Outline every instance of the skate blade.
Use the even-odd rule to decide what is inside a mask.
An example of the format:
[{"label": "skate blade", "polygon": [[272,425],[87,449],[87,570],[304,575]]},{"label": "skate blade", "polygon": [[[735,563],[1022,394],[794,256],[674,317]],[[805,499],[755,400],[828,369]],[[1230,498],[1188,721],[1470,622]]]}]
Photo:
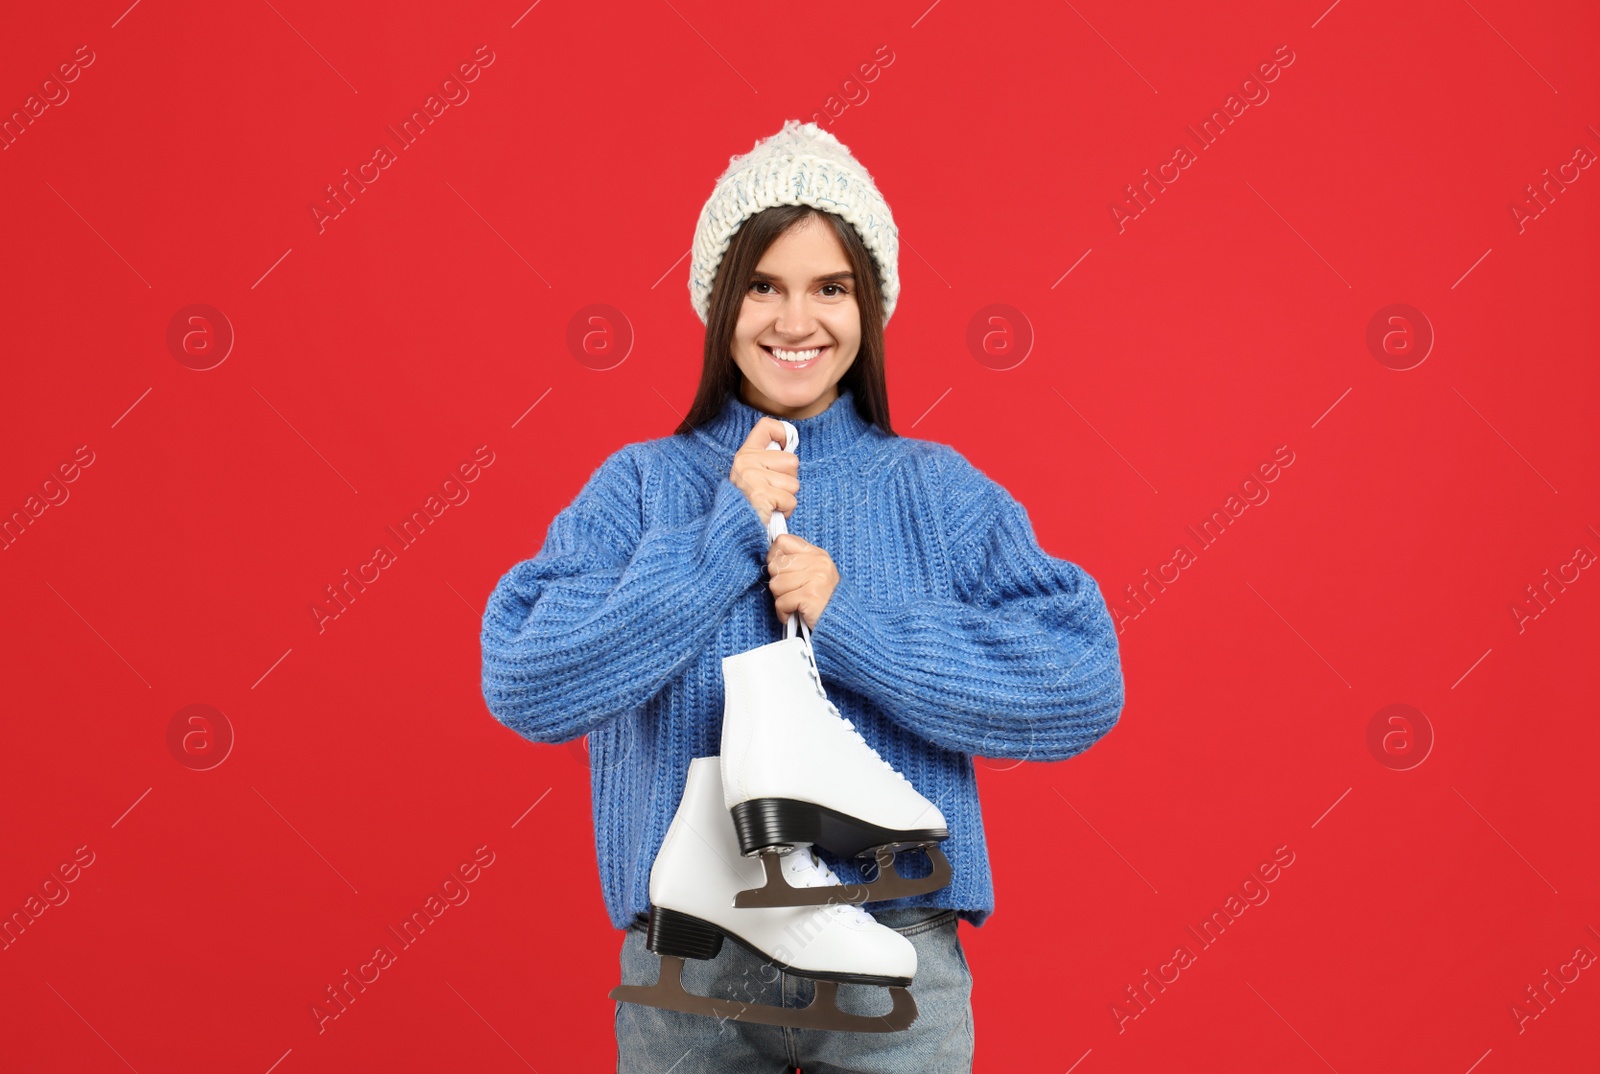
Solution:
[{"label": "skate blade", "polygon": [[880,1033],[904,1030],[914,1022],[918,1013],[914,998],[905,987],[887,986],[894,1005],[889,1013],[882,1015],[853,1015],[840,1010],[837,1004],[837,982],[811,979],[814,991],[811,1003],[803,1008],[788,1008],[694,995],[683,987],[681,977],[684,961],[682,957],[662,955],[658,981],[652,985],[618,985],[609,992],[609,999],[739,1022],[795,1028]]},{"label": "skate blade", "polygon": [[874,853],[878,868],[878,878],[866,884],[848,884],[798,888],[791,886],[783,875],[780,852],[774,850],[763,850],[760,855],[765,871],[765,883],[762,887],[743,890],[735,895],[733,905],[738,908],[749,908],[824,905],[839,903],[857,904],[894,899],[927,893],[947,886],[951,881],[952,871],[948,859],[938,845],[916,845],[926,851],[933,869],[927,877],[909,879],[901,876],[895,868],[896,849],[894,845],[875,848]]}]

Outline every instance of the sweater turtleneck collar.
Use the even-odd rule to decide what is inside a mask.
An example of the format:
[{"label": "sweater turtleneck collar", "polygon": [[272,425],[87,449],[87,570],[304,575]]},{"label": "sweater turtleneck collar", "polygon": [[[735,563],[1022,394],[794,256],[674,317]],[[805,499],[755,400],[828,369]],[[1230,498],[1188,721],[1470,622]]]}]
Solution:
[{"label": "sweater turtleneck collar", "polygon": [[[857,412],[852,389],[841,388],[838,395],[824,411],[807,418],[789,420],[799,432],[799,444],[796,454],[803,461],[816,462],[846,453],[874,425]],[[708,439],[731,454],[741,448],[760,418],[771,415],[744,402],[735,391],[729,395],[718,415],[697,430],[697,434]]]}]

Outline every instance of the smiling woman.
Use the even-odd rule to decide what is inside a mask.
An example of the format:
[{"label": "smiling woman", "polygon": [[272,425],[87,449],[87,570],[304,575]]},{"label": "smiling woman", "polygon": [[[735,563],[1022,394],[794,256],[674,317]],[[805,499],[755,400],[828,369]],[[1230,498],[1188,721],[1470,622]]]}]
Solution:
[{"label": "smiling woman", "polygon": [[763,255],[740,309],[732,345],[734,360],[744,377],[740,398],[757,408],[783,418],[805,418],[821,412],[837,398],[836,385],[855,360],[860,342],[860,312],[855,298],[856,280],[835,230],[820,222],[819,214],[809,213],[780,235]]},{"label": "smiling woman", "polygon": [[[714,418],[730,393],[759,410],[788,419],[813,416],[829,406],[842,390],[850,389],[858,407],[887,430],[889,426],[887,393],[883,373],[883,330],[889,314],[875,256],[855,228],[838,215],[803,204],[773,206],[751,216],[731,238],[703,315],[707,323],[701,378],[694,401],[677,431],[684,434]],[[820,355],[798,362],[796,353],[821,348]]]},{"label": "smiling woman", "polygon": [[549,527],[538,556],[513,566],[490,595],[482,627],[484,701],[498,720],[527,739],[561,744],[587,734],[597,862],[609,919],[623,933],[615,1026],[620,1070],[668,1070],[693,1053],[695,1070],[970,1071],[973,1054],[972,983],[957,924],[982,925],[995,903],[972,755],[1045,761],[1074,757],[1107,733],[1121,714],[1123,687],[1116,634],[1097,582],[1078,566],[1041,550],[1021,504],[948,445],[896,435],[889,422],[883,330],[899,296],[897,227],[871,176],[838,140],[815,125],[792,121],[727,167],[701,212],[692,247],[689,296],[706,327],[699,385],[690,411],[673,435],[626,445],[607,458]]}]

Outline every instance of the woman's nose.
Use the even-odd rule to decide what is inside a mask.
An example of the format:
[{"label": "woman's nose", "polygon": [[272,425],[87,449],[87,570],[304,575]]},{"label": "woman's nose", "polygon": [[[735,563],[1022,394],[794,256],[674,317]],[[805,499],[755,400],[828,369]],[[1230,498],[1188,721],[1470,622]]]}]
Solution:
[{"label": "woman's nose", "polygon": [[774,328],[779,335],[795,338],[802,338],[810,334],[815,324],[815,319],[804,296],[789,296],[784,299],[779,309]]}]

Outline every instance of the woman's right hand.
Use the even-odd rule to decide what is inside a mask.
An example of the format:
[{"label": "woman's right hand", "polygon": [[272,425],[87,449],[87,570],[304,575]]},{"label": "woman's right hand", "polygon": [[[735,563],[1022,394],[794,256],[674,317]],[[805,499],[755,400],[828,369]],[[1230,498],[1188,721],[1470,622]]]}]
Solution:
[{"label": "woman's right hand", "polygon": [[[772,416],[764,416],[757,423],[744,444],[734,456],[729,478],[747,497],[763,525],[768,524],[772,511],[777,510],[787,518],[794,512],[799,487],[797,455],[780,448],[787,443],[787,433],[780,421]],[[770,450],[767,445],[774,442],[780,445],[779,450]]]}]

